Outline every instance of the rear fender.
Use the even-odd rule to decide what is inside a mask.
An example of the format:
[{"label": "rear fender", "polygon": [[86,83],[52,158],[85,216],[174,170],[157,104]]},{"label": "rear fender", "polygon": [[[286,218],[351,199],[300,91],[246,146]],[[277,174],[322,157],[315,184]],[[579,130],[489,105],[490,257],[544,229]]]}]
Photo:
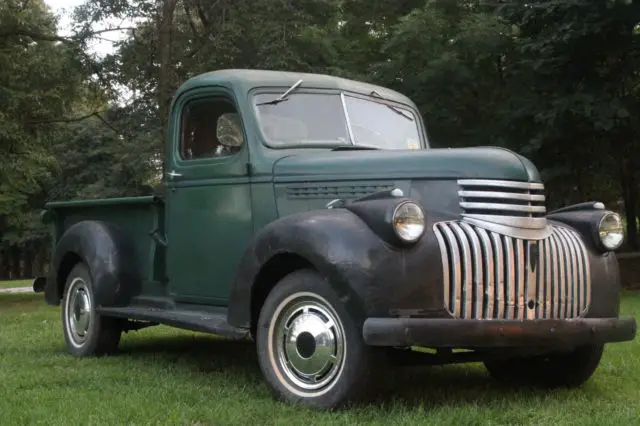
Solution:
[{"label": "rear fender", "polygon": [[91,275],[95,300],[98,306],[126,306],[132,297],[140,293],[141,283],[138,267],[138,262],[133,241],[122,229],[115,225],[107,222],[86,220],[75,224],[67,229],[56,245],[52,259],[52,271],[48,278],[45,288],[45,299],[49,304],[58,305],[61,299],[67,277],[74,265],[79,262],[84,262],[88,267]]}]

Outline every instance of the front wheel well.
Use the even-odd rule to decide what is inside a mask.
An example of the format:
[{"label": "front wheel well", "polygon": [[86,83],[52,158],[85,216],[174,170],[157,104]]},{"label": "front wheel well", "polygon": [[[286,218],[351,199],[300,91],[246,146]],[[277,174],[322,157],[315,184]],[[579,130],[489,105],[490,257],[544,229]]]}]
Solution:
[{"label": "front wheel well", "polygon": [[298,270],[305,269],[315,269],[312,263],[305,258],[295,253],[280,253],[268,260],[263,266],[254,281],[251,294],[251,334],[255,337],[257,324],[261,309],[268,295],[278,282],[287,275]]},{"label": "front wheel well", "polygon": [[61,261],[57,271],[56,280],[56,285],[57,295],[59,299],[62,299],[64,291],[66,281],[69,275],[76,264],[82,262],[82,258],[74,252],[69,252],[64,255]]}]

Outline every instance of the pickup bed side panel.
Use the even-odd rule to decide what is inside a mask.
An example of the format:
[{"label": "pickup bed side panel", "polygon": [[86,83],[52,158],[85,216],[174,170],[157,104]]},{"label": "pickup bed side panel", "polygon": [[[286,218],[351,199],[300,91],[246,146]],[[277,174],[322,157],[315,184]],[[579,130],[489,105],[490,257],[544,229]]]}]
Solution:
[{"label": "pickup bed side panel", "polygon": [[45,289],[45,296],[48,303],[53,304],[59,303],[66,277],[74,262],[79,259],[88,264],[96,284],[104,287],[100,289],[100,305],[123,304],[131,297],[142,294],[152,296],[164,295],[165,286],[164,265],[164,207],[161,201],[154,197],[137,197],[121,199],[79,201],[60,203],[52,203],[47,205],[49,220],[53,221],[53,251],[51,269]]}]

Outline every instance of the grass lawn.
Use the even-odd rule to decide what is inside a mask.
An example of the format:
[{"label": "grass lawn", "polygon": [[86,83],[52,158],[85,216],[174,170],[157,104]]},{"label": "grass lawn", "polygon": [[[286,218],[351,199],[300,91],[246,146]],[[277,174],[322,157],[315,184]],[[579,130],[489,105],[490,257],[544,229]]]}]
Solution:
[{"label": "grass lawn", "polygon": [[[128,424],[235,425],[268,424],[325,425],[377,424],[524,425],[626,425],[637,424],[640,414],[640,341],[609,345],[597,373],[583,388],[571,391],[563,390],[551,392],[529,389],[516,390],[502,387],[490,379],[480,364],[403,369],[399,375],[379,372],[385,390],[377,402],[333,413],[309,411],[273,401],[262,380],[253,345],[246,343],[229,343],[201,334],[176,330],[162,326],[124,334],[119,355],[97,359],[75,359],[65,353],[58,308],[46,306],[41,295],[0,295],[0,424],[42,424],[51,425]],[[623,302],[623,312],[640,318],[640,293],[626,293]]]},{"label": "grass lawn", "polygon": [[8,288],[27,287],[32,287],[33,281],[34,280],[13,280],[11,281],[0,281],[0,289],[3,288]]}]

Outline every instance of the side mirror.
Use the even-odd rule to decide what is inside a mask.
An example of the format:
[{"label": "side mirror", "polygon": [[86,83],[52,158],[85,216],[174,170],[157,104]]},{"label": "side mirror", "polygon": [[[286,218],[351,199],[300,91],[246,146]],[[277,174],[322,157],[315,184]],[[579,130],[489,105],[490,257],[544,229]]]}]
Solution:
[{"label": "side mirror", "polygon": [[234,113],[224,113],[217,119],[216,135],[220,144],[226,147],[241,147],[243,143],[243,135],[240,120],[238,114]]}]

